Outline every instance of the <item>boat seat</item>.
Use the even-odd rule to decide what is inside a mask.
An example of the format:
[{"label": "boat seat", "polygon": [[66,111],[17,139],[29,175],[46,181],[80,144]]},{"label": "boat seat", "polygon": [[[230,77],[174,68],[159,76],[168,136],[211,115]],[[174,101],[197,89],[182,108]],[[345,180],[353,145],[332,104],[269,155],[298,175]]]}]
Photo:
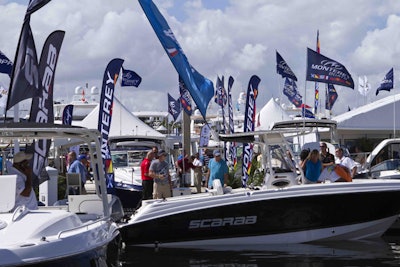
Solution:
[{"label": "boat seat", "polygon": [[[98,195],[94,194],[92,195],[69,195],[68,197],[68,201],[69,211],[72,212],[80,214],[93,214],[102,215],[104,214],[102,201]],[[108,197],[108,203],[110,203],[113,196],[109,194]]]},{"label": "boat seat", "polygon": [[82,184],[81,180],[80,175],[79,173],[67,173],[66,176],[67,188],[66,186],[67,190],[66,194],[69,195],[80,195],[82,192]]},{"label": "boat seat", "polygon": [[223,195],[224,193],[224,192],[223,188],[219,179],[215,179],[214,181],[213,179],[213,189],[207,191],[209,192],[213,195]]},{"label": "boat seat", "polygon": [[0,188],[2,188],[2,192],[0,195],[0,213],[7,212],[11,211],[14,207],[15,206],[16,192],[16,185],[17,175],[0,175]]}]

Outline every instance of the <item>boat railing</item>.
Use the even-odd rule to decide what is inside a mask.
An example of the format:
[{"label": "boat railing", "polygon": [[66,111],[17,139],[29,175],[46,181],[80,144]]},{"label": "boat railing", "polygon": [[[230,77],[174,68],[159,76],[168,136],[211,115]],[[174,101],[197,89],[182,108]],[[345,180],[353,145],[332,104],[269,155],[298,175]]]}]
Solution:
[{"label": "boat railing", "polygon": [[67,237],[77,232],[84,232],[93,229],[97,228],[98,226],[102,224],[106,224],[108,222],[104,219],[106,218],[97,218],[99,219],[87,221],[84,225],[70,229],[64,230],[59,232],[57,238],[59,239]]}]

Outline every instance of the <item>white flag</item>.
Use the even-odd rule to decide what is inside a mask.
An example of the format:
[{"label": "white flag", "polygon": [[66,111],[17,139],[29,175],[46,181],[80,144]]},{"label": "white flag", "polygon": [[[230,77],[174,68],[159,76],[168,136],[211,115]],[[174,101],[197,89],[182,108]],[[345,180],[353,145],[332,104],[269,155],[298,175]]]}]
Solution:
[{"label": "white flag", "polygon": [[366,96],[368,93],[370,89],[370,84],[369,84],[366,76],[362,77],[359,77],[359,84],[358,91],[359,91],[361,95]]},{"label": "white flag", "polygon": [[6,108],[8,95],[8,89],[7,89],[3,86],[4,85],[0,83],[0,108]]}]

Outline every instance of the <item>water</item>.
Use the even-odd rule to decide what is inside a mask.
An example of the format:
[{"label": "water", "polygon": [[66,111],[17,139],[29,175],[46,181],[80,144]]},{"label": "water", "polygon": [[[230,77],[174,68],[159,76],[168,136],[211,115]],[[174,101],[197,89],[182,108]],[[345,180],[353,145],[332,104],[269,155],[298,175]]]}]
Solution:
[{"label": "water", "polygon": [[132,266],[138,267],[143,266],[149,267],[162,266],[223,267],[256,267],[261,266],[276,267],[334,267],[347,266],[351,267],[364,266],[372,267],[393,266],[400,266],[400,235],[396,236],[391,236],[385,236],[381,239],[364,241],[352,241],[309,244],[277,245],[243,247],[239,246],[219,247],[211,247],[207,249],[182,249],[158,248],[126,247],[120,257],[120,265],[125,267]]}]

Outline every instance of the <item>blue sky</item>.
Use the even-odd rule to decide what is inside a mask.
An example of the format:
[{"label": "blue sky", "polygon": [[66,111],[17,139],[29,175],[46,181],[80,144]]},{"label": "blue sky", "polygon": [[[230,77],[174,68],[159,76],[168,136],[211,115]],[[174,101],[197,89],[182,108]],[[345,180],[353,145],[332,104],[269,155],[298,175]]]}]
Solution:
[{"label": "blue sky", "polygon": [[[358,86],[358,76],[367,75],[373,89],[365,99],[355,90],[343,87],[337,88],[339,97],[333,109],[334,115],[346,111],[348,106],[353,107],[396,93],[398,80],[397,72],[400,68],[400,6],[397,0],[350,0],[329,1],[325,0],[250,0],[246,1],[210,0],[153,0],[166,19],[192,65],[201,73],[215,83],[217,76],[234,76],[233,97],[237,98],[246,89],[249,78],[254,74],[261,78],[257,107],[261,108],[271,97],[280,98],[283,103],[288,103],[286,97],[282,95],[283,81],[276,73],[275,51],[279,52],[299,78],[298,88],[310,106],[313,101],[313,83],[305,82],[306,47],[315,48],[316,31],[320,30],[321,53],[345,65]],[[133,111],[155,110],[166,111],[167,92],[178,98],[177,74],[161,46],[137,1],[117,0],[113,1],[89,0],[53,0],[31,17],[31,25],[39,55],[45,39],[54,30],[65,30],[66,34],[59,59],[55,78],[54,97],[69,103],[76,87],[86,85],[100,87],[105,67],[112,58],[119,57],[125,59],[124,67],[135,71],[144,78],[139,88],[118,89],[123,103]],[[22,22],[28,1],[0,1],[0,33],[0,50],[13,60]],[[395,71],[395,88],[391,93],[383,92],[376,97],[375,90],[383,76],[392,66]],[[8,76],[0,75],[0,82],[8,88],[9,81]]]}]

